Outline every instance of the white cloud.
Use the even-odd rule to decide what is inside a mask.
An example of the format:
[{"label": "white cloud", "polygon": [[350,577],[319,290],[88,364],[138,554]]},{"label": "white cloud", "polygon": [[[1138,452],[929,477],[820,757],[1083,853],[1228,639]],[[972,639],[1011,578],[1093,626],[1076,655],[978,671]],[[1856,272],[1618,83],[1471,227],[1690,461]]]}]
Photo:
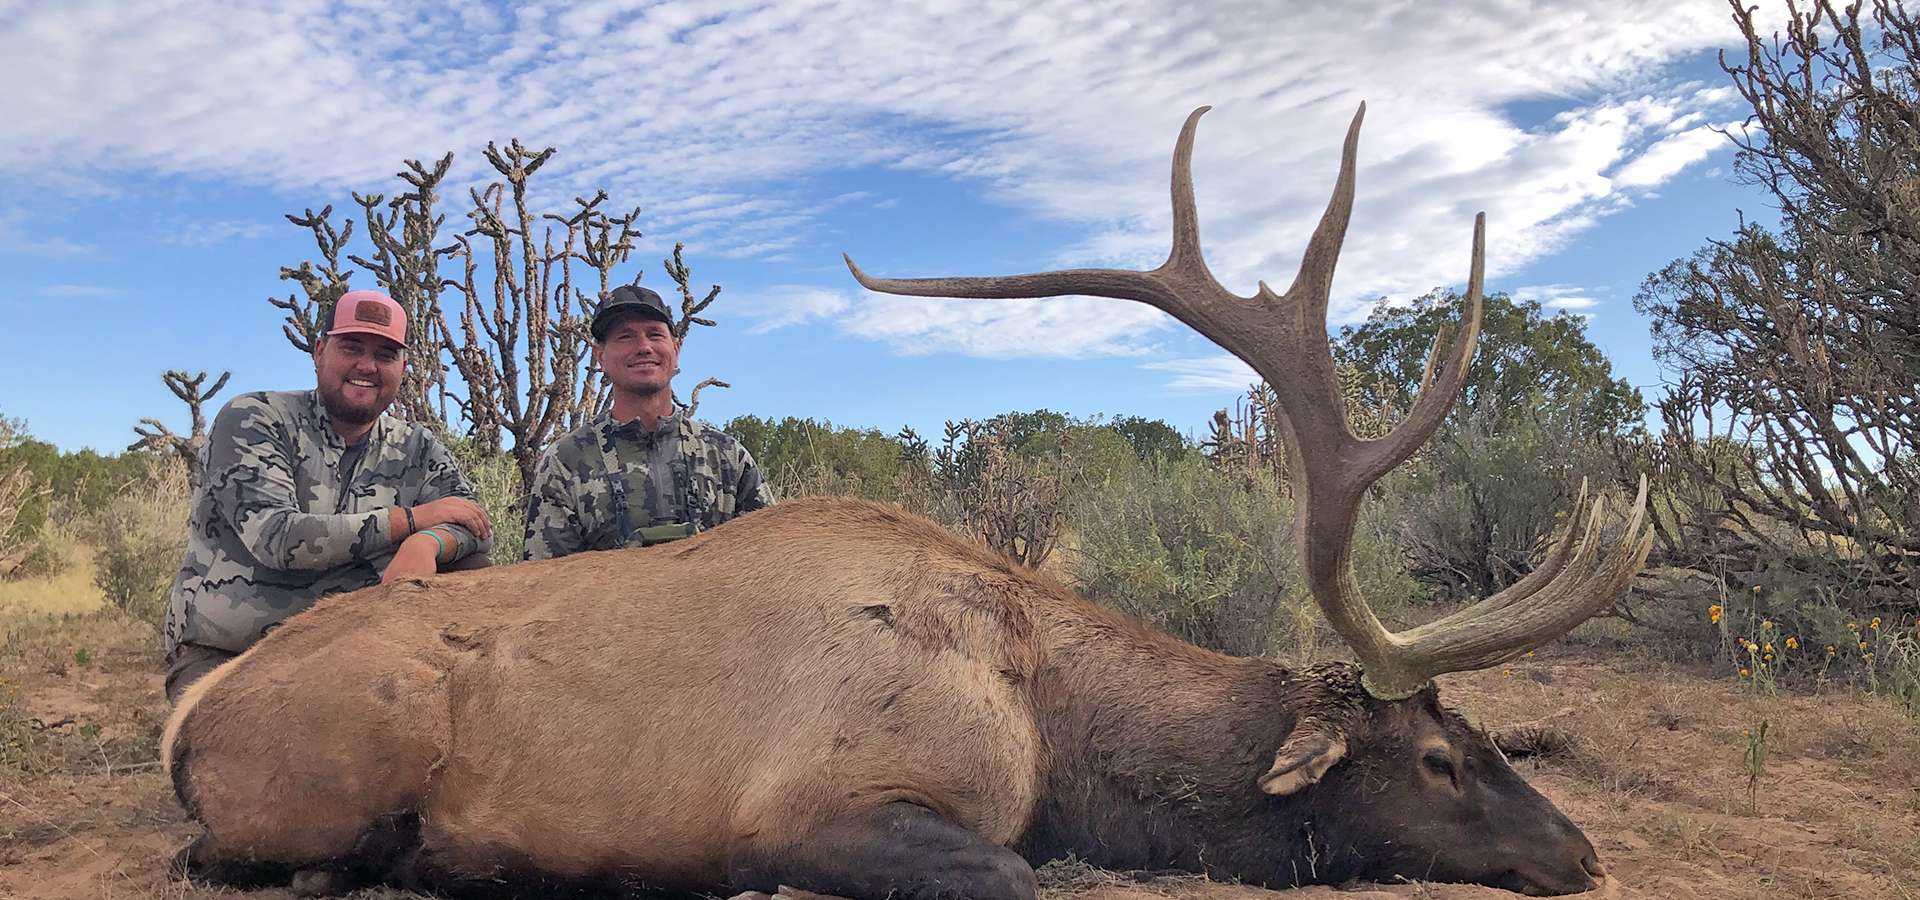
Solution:
[{"label": "white cloud", "polygon": [[165,239],[174,243],[195,246],[209,246],[235,239],[258,239],[271,233],[273,229],[268,223],[217,220],[213,221],[190,221],[162,233]]},{"label": "white cloud", "polygon": [[41,229],[25,222],[25,217],[17,213],[0,213],[0,252],[43,257],[66,257],[91,253],[95,249],[92,245],[78,242],[60,236],[42,234]]},{"label": "white cloud", "polygon": [[984,358],[1126,356],[1148,352],[1150,334],[1171,325],[1172,319],[1146,306],[1121,300],[1075,297],[1038,300],[960,300],[868,295],[851,311],[842,329],[852,335],[883,341],[901,353],[910,355],[949,352]]},{"label": "white cloud", "polygon": [[1512,291],[1513,299],[1520,302],[1538,302],[1547,309],[1576,311],[1592,309],[1600,304],[1599,300],[1587,295],[1583,289],[1572,285],[1556,284],[1519,287]]},{"label": "white cloud", "polygon": [[1167,387],[1177,391],[1216,392],[1221,390],[1242,391],[1262,381],[1259,375],[1237,357],[1225,354],[1211,357],[1179,359],[1144,364],[1142,368],[1173,373]]},{"label": "white cloud", "polygon": [[728,298],[730,312],[755,320],[748,333],[760,334],[787,327],[827,318],[843,313],[851,304],[849,297],[842,293],[824,289],[800,286],[778,286],[757,294]]},{"label": "white cloud", "polygon": [[[1686,167],[1704,159],[1715,151],[1731,148],[1728,138],[1710,126],[1701,126],[1679,132],[1663,138],[1646,149],[1616,172],[1612,180],[1616,186],[1645,188],[1664,183]],[[1725,123],[1717,127],[1723,129],[1734,127],[1740,123]]]},{"label": "white cloud", "polygon": [[1548,301],[1545,306],[1552,309],[1583,310],[1591,308],[1597,305],[1599,301],[1589,297],[1562,297]]},{"label": "white cloud", "polygon": [[[1200,103],[1219,104],[1202,129],[1195,166],[1208,258],[1225,285],[1246,294],[1262,276],[1284,288],[1333,181],[1339,141],[1355,103],[1369,100],[1356,213],[1336,288],[1336,318],[1356,319],[1374,295],[1409,295],[1464,280],[1473,211],[1488,211],[1491,275],[1548,255],[1711,151],[1696,122],[1724,120],[1731,92],[1661,76],[1662,65],[1735,39],[1720,0],[1410,5],[1371,0],[1325,15],[1278,15],[1270,2],[1219,0],[1198,8],[1171,0],[1047,0],[990,6],[936,2],[762,2],[522,4],[506,12],[367,5],[344,11],[322,0],[185,1],[164,7],[83,3],[19,6],[0,23],[0,78],[28,89],[1,92],[0,173],[174,173],[339,197],[349,188],[390,190],[397,161],[458,150],[458,178],[491,177],[477,148],[509,136],[562,149],[540,178],[554,199],[606,186],[616,206],[644,203],[646,232],[716,256],[831,256],[843,237],[814,227],[829,206],[849,215],[860,192],[824,187],[825,175],[879,165],[972,181],[1002,203],[1076,224],[1090,235],[1048,264],[1154,264],[1166,253],[1166,164],[1180,119]],[[851,309],[881,339],[972,353],[1134,353],[1163,319],[1065,299],[1026,307],[862,300]],[[1570,109],[1547,123],[1523,127],[1504,111],[1512,102],[1563,99]]]}]

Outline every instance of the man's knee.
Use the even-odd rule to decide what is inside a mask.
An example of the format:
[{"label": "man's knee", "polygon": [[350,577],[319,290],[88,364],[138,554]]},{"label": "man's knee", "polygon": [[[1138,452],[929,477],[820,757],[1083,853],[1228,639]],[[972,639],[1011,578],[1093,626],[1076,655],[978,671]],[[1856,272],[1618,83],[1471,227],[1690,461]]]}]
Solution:
[{"label": "man's knee", "polygon": [[467,556],[441,566],[439,571],[443,573],[451,572],[470,571],[490,567],[492,563],[488,556],[482,553],[472,553]]},{"label": "man's knee", "polygon": [[237,654],[216,648],[195,644],[183,643],[175,647],[166,657],[167,669],[165,682],[166,697],[170,705],[175,704],[190,685],[217,667],[234,658]]}]

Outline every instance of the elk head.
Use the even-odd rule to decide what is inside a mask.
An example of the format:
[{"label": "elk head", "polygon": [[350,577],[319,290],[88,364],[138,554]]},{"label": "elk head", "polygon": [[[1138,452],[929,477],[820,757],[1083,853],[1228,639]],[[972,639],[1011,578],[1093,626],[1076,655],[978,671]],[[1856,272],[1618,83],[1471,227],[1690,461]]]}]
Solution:
[{"label": "elk head", "polygon": [[[1310,796],[1376,809],[1398,805],[1403,814],[1366,817],[1359,827],[1385,832],[1348,838],[1426,854],[1406,875],[1557,892],[1584,888],[1585,874],[1600,874],[1585,836],[1516,775],[1482,734],[1439,705],[1429,684],[1436,675],[1490,667],[1556,638],[1614,602],[1643,563],[1653,538],[1645,523],[1646,480],[1618,539],[1602,536],[1600,502],[1589,508],[1585,485],[1564,529],[1533,572],[1506,590],[1432,623],[1396,633],[1386,629],[1362,599],[1351,571],[1351,544],[1358,511],[1369,485],[1411,456],[1438,428],[1463,387],[1477,340],[1483,303],[1484,213],[1475,218],[1466,314],[1457,340],[1437,339],[1421,391],[1403,421],[1383,438],[1359,439],[1349,429],[1325,325],[1333,273],[1351,213],[1363,103],[1351,122],[1333,195],[1307,246],[1294,283],[1279,295],[1262,282],[1252,297],[1234,295],[1214,279],[1202,258],[1190,169],[1194,135],[1205,106],[1188,116],[1177,143],[1172,168],[1173,242],[1168,260],[1154,270],[1081,269],[997,277],[886,279],[869,277],[847,258],[852,275],[870,291],[931,297],[1014,298],[1085,295],[1134,300],[1165,311],[1246,362],[1272,387],[1282,409],[1294,452],[1291,477],[1296,503],[1295,536],[1307,584],[1334,628],[1358,657],[1363,715],[1336,723],[1303,718],[1279,750],[1273,768],[1258,783],[1280,808]],[[1415,865],[1415,860],[1386,860],[1355,874],[1392,873]]]}]

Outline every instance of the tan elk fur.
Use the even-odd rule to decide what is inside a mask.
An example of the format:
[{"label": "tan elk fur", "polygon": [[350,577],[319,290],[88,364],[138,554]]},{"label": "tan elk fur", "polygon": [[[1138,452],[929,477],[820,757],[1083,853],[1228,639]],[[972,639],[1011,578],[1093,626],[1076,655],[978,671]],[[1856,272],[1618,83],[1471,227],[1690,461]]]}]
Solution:
[{"label": "tan elk fur", "polygon": [[[162,751],[186,799],[224,852],[292,862],[337,857],[381,814],[418,809],[427,846],[475,873],[532,859],[556,876],[637,868],[666,882],[721,883],[723,854],[732,842],[799,840],[812,825],[899,799],[921,804],[1001,845],[1013,842],[1028,822],[1046,766],[1028,685],[1040,660],[1085,629],[1122,629],[1213,666],[1229,660],[1154,634],[926,521],[871,502],[820,498],[792,502],[685,541],[653,548],[606,552],[381,586],[324,600],[191,688],[167,724]],[[583,781],[577,772],[624,772],[611,784]]]}]

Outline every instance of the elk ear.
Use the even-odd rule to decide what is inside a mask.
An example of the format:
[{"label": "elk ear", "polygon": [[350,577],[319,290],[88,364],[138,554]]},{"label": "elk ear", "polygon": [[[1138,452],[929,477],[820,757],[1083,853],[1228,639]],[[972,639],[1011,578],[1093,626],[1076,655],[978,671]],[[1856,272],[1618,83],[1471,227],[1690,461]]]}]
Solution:
[{"label": "elk ear", "polygon": [[1325,774],[1344,757],[1348,748],[1344,736],[1316,728],[1296,729],[1278,751],[1273,765],[1258,781],[1261,790],[1270,795],[1289,796],[1320,781]]}]

